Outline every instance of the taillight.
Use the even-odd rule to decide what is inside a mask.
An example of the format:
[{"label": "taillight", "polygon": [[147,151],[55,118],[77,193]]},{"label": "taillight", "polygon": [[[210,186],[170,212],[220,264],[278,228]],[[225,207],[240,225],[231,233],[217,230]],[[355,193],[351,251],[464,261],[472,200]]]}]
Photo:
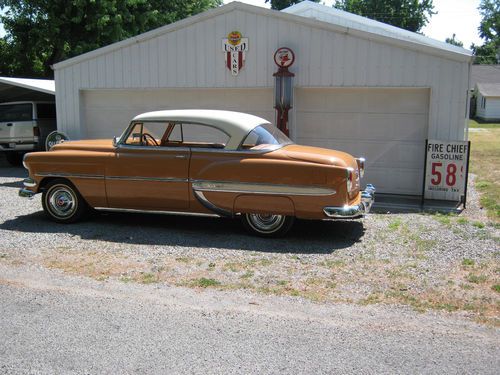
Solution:
[{"label": "taillight", "polygon": [[361,158],[363,157],[359,158],[356,158],[356,161],[358,165],[359,175],[361,179],[364,175],[365,167],[365,158]]},{"label": "taillight", "polygon": [[40,137],[40,130],[38,126],[34,126],[36,127],[33,127],[33,136],[36,137]]},{"label": "taillight", "polygon": [[355,185],[354,183],[355,179],[355,174],[354,169],[349,167],[348,169],[347,167],[347,191],[349,192],[353,191],[352,190]]}]

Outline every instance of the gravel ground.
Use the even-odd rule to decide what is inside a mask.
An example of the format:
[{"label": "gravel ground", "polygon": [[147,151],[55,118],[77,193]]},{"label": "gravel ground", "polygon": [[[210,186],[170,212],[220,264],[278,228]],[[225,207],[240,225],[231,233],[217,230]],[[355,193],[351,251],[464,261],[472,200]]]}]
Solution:
[{"label": "gravel ground", "polygon": [[469,208],[461,215],[450,216],[412,213],[372,214],[362,221],[317,222],[299,221],[286,239],[267,240],[248,236],[236,220],[171,216],[123,214],[102,214],[75,225],[58,225],[47,220],[43,215],[39,195],[32,200],[19,198],[16,193],[27,173],[23,168],[10,168],[0,159],[0,263],[11,265],[35,265],[76,275],[88,276],[101,281],[118,280],[122,282],[159,283],[198,288],[235,289],[261,294],[300,296],[318,302],[353,302],[361,304],[390,303],[409,305],[420,311],[435,309],[458,313],[469,318],[495,325],[499,325],[499,277],[500,254],[498,226],[488,223],[477,202],[477,194],[471,185],[469,191]]},{"label": "gravel ground", "polygon": [[471,185],[469,210],[458,216],[405,213],[372,214],[362,221],[340,222],[299,222],[287,239],[269,240],[248,236],[235,220],[170,216],[117,214],[97,215],[87,221],[72,225],[55,225],[43,216],[39,196],[30,201],[16,195],[26,172],[23,168],[10,168],[0,158],[0,373],[10,374],[173,373],[497,373],[500,364],[499,295],[499,227],[487,222]]},{"label": "gravel ground", "polygon": [[418,314],[410,309],[381,306],[359,306],[346,304],[324,305],[288,297],[254,296],[242,291],[224,292],[210,290],[200,293],[191,289],[157,285],[125,284],[118,281],[98,282],[90,279],[54,273],[32,266],[11,267],[0,264],[0,370],[4,374],[95,374],[126,373],[155,374],[163,373],[216,374],[329,374],[333,373],[378,374],[460,374],[496,374],[500,365],[500,331],[439,314]]}]

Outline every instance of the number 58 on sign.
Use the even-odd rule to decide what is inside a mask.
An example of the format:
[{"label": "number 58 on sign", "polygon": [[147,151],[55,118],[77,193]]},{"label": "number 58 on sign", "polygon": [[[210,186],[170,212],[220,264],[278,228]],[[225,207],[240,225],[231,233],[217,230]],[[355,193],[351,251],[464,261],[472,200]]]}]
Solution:
[{"label": "number 58 on sign", "polygon": [[462,196],[466,195],[466,189],[468,166],[468,161],[470,142],[460,142],[462,141],[451,142],[435,140],[428,140],[426,147],[426,169],[424,187],[424,197],[427,199],[432,199],[460,201]]}]

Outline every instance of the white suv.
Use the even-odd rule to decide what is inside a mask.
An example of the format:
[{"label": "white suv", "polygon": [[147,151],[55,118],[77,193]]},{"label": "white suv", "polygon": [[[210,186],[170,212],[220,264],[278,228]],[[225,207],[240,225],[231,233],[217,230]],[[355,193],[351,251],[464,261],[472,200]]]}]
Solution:
[{"label": "white suv", "polygon": [[22,160],[23,154],[30,151],[35,151],[44,150],[45,140],[48,134],[57,129],[56,122],[55,102],[22,101],[20,102],[0,103],[0,151],[5,151],[8,162],[13,165],[19,165]]}]

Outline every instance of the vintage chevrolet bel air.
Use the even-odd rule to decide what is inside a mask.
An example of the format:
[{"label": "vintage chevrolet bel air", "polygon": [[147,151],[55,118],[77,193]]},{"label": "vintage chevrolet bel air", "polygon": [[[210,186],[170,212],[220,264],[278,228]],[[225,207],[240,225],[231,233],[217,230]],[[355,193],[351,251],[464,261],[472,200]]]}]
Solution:
[{"label": "vintage chevrolet bel air", "polygon": [[69,141],[53,146],[49,152],[37,152],[26,154],[23,163],[30,173],[19,194],[27,198],[41,192],[43,210],[50,219],[60,223],[71,223],[81,219],[90,208],[101,210],[190,213],[240,217],[246,229],[255,234],[267,237],[284,235],[291,227],[295,218],[312,219],[347,219],[360,217],[369,211],[373,202],[375,190],[370,184],[361,192],[360,179],[364,174],[365,161],[343,152],[320,148],[296,145],[268,121],[252,115],[236,112],[209,110],[167,110],[146,113],[136,116],[120,137],[109,140],[93,140]]}]

